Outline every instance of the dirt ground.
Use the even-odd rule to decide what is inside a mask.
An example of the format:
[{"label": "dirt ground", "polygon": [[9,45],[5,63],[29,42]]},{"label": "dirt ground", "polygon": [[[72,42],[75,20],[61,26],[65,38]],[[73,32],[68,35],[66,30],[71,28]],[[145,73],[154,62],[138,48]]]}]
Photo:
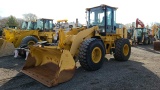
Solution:
[{"label": "dirt ground", "polygon": [[20,71],[23,66],[25,62],[25,60],[24,59],[20,57],[16,59],[13,58],[13,56],[3,57],[0,58],[0,90],[47,90],[55,90],[106,90],[160,90],[160,52],[153,50],[153,45],[140,45],[138,46],[132,47],[131,57],[130,57],[129,61],[125,62],[119,62],[114,60],[112,55],[107,55],[107,59],[100,70],[96,71],[89,72],[84,70],[81,67],[77,69],[75,74],[73,78],[69,81],[61,84],[57,86],[49,88],[45,86],[26,75],[20,72]]}]

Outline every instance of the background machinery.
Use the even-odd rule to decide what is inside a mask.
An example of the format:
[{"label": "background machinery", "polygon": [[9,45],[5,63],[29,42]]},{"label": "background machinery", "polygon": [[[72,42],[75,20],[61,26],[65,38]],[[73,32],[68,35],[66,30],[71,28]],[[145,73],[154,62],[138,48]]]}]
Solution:
[{"label": "background machinery", "polygon": [[67,19],[63,19],[61,20],[57,20],[57,23],[55,25],[54,30],[58,31],[60,28],[65,29],[65,31],[68,31],[72,29],[73,28],[77,28],[82,26],[82,25],[78,23],[78,19],[76,19],[76,23],[72,22],[68,22],[68,20]]},{"label": "background machinery", "polygon": [[155,39],[156,40],[160,40],[160,29],[158,25],[154,24],[152,27],[152,35]]},{"label": "background machinery", "polygon": [[159,26],[154,24],[152,27],[152,36],[154,41],[153,45],[154,43],[154,50],[156,50],[160,51],[160,40],[159,42],[160,38],[160,30]]},{"label": "background machinery", "polygon": [[[137,31],[137,38],[136,36],[137,42],[138,44],[143,43],[145,45],[150,44],[151,43],[151,39],[148,34],[149,34],[148,31],[147,27],[146,29],[144,23],[140,20],[137,18],[136,21],[136,26],[135,30]],[[138,27],[139,24],[141,27]]]},{"label": "background machinery", "polygon": [[68,31],[70,32],[65,33],[63,29],[59,29],[58,36],[59,37],[58,46],[44,46],[38,45],[32,46],[28,49],[30,50],[25,64],[22,70],[23,73],[31,77],[45,85],[49,87],[54,86],[60,83],[66,82],[72,78],[75,72],[76,66],[75,62],[79,61],[81,65],[85,70],[90,71],[94,71],[99,69],[102,67],[105,56],[105,54],[111,54],[113,53],[115,60],[122,61],[126,61],[129,59],[131,51],[131,47],[128,39],[126,39],[122,38],[121,34],[117,33],[116,32],[116,23],[115,16],[117,8],[106,5],[101,5],[91,8],[87,8],[86,11],[88,17],[87,18],[88,23],[87,26],[89,28],[76,28],[73,30]]},{"label": "background machinery", "polygon": [[[135,43],[140,44],[142,44],[147,45],[153,42],[150,41],[152,41],[150,36],[149,33],[149,29],[145,27],[144,23],[140,20],[139,20],[137,17],[136,22],[136,28],[134,24],[135,24],[134,22],[133,24],[132,22],[132,27],[130,27],[130,29],[128,31],[128,39],[131,39],[132,40],[132,44],[137,44]],[[140,28],[139,26],[140,24]]]},{"label": "background machinery", "polygon": [[[54,40],[55,31],[53,29],[53,20],[51,19],[47,19],[41,18],[43,19],[39,19],[35,22],[24,22],[22,26],[22,29],[25,29],[23,30],[16,30],[9,28],[10,29],[4,28],[2,38],[0,41],[1,44],[0,49],[0,53],[2,53],[3,53],[3,55],[1,54],[0,57],[3,56],[7,56],[5,55],[5,51],[7,53],[9,52],[13,54],[13,51],[12,51],[14,48],[25,47],[29,45],[33,45],[39,41],[46,41],[50,43],[52,43]],[[11,50],[9,50],[7,44],[10,44],[11,43],[15,46],[11,48],[13,49]],[[23,55],[23,52],[22,53]]]}]

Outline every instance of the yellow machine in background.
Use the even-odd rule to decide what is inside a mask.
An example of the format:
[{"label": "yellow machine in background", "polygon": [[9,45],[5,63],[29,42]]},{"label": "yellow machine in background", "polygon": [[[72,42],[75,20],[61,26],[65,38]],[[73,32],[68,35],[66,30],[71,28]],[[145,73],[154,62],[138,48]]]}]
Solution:
[{"label": "yellow machine in background", "polygon": [[154,40],[159,40],[160,38],[160,28],[156,25],[154,24],[152,27],[152,36],[156,39]]},{"label": "yellow machine in background", "polygon": [[63,19],[61,20],[57,20],[57,22],[54,29],[55,30],[57,31],[61,28],[65,30],[67,32],[73,28],[77,28],[82,26],[82,25],[78,23],[78,19],[76,19],[76,23],[72,22],[68,22],[68,20],[67,19]]},{"label": "yellow machine in background", "polygon": [[[13,52],[14,48],[13,47],[11,51],[9,47],[7,47],[7,43],[8,44],[12,43],[13,44],[15,48],[24,47],[28,46],[29,45],[33,45],[39,41],[46,41],[50,43],[52,43],[54,40],[55,31],[53,29],[53,20],[51,19],[45,19],[41,18],[43,19],[38,19],[37,22],[31,22],[23,23],[25,24],[21,26],[24,26],[24,30],[21,30],[17,29],[19,30],[10,29],[10,28],[8,29],[4,28],[3,33],[3,37],[2,35],[3,41],[3,42],[0,43],[2,43],[0,47],[0,52],[4,53],[3,54],[3,55],[1,53],[0,57],[3,56],[5,56],[9,54],[5,54],[3,50],[7,50],[9,51],[5,51],[5,52],[9,52],[13,54]],[[4,44],[3,43],[4,41]],[[7,49],[4,49],[5,48]]]},{"label": "yellow machine in background", "polygon": [[160,28],[158,27],[159,26],[154,24],[152,27],[152,37],[154,38],[153,41],[154,39],[153,47],[154,45],[154,50],[156,50],[160,51],[160,40],[159,42],[160,38]]},{"label": "yellow machine in background", "polygon": [[57,23],[65,22],[69,22],[68,21],[67,19],[63,19],[61,20],[57,20]]},{"label": "yellow machine in background", "polygon": [[79,59],[80,64],[85,70],[90,71],[94,71],[99,69],[102,67],[105,56],[105,54],[109,54],[113,53],[115,60],[122,61],[126,61],[129,59],[131,51],[131,47],[128,39],[124,39],[121,34],[117,34],[116,31],[115,12],[117,9],[116,7],[112,7],[107,5],[102,5],[95,7],[86,9],[88,18],[88,22],[87,29],[83,28],[79,29],[75,28],[73,34],[73,30],[69,31],[70,32],[65,33],[63,29],[60,29],[58,34],[59,38],[58,42],[58,46],[40,46],[42,45],[35,46],[31,46],[29,50],[30,50],[27,60],[22,70],[22,72],[49,87],[54,86],[60,83],[66,82],[72,78],[75,72],[76,66],[75,62]]},{"label": "yellow machine in background", "polygon": [[[67,19],[63,19],[61,20],[57,20],[57,23],[55,25],[54,30],[58,31],[60,28],[67,29],[69,29],[68,19],[67,21]],[[67,31],[68,31],[69,30],[67,30]]]},{"label": "yellow machine in background", "polygon": [[120,34],[121,37],[127,39],[127,31],[126,27],[122,24],[117,24],[116,34]]}]

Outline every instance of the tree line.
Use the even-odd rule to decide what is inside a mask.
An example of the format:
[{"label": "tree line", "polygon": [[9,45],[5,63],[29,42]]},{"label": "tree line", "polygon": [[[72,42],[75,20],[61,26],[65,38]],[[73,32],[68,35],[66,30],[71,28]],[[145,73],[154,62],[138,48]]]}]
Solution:
[{"label": "tree line", "polygon": [[23,14],[23,19],[21,18],[16,18],[15,16],[11,15],[7,17],[1,17],[0,15],[0,29],[4,28],[5,27],[16,27],[21,29],[22,23],[25,21],[36,21],[37,17],[36,15],[31,13],[26,13],[28,14]]}]

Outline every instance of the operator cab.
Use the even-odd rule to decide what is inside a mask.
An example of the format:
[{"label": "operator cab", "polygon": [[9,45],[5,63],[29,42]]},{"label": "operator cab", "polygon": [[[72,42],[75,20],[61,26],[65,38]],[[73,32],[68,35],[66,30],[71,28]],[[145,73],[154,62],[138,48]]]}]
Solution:
[{"label": "operator cab", "polygon": [[29,21],[28,23],[27,30],[35,30],[37,25],[36,22],[32,21]]},{"label": "operator cab", "polygon": [[53,20],[51,19],[47,19],[41,18],[43,19],[39,19],[36,21],[27,21],[29,22],[25,21],[23,22],[22,25],[22,30],[34,30],[47,31],[53,30]]},{"label": "operator cab", "polygon": [[37,22],[37,29],[41,31],[48,31],[53,30],[53,20],[51,19],[47,19],[41,18],[43,19],[38,19]]},{"label": "operator cab", "polygon": [[37,25],[36,26],[36,22],[34,21],[24,21],[22,24],[22,30],[35,30]]},{"label": "operator cab", "polygon": [[114,33],[115,35],[116,31],[116,12],[117,8],[116,7],[112,7],[107,5],[102,5],[95,7],[91,8],[87,8],[86,10],[88,22],[87,21],[87,26],[90,27],[95,26],[99,26],[100,32],[100,34],[105,36],[107,34],[112,34]]},{"label": "operator cab", "polygon": [[148,34],[147,29],[145,28],[135,28],[136,32],[137,30],[137,35],[138,37],[142,37],[143,35],[147,36]]},{"label": "operator cab", "polygon": [[21,26],[22,30],[26,30],[28,25],[28,22],[26,21],[25,20],[22,24],[22,28]]}]

